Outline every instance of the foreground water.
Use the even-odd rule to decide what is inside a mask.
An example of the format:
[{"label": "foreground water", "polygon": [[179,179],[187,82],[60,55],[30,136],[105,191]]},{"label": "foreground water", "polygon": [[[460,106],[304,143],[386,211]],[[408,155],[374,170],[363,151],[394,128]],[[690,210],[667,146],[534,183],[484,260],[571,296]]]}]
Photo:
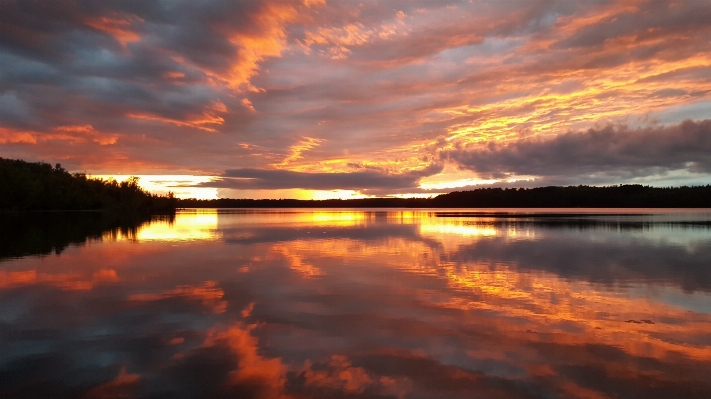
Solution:
[{"label": "foreground water", "polygon": [[550,210],[536,212],[509,210],[507,214],[459,210],[437,211],[257,210],[244,211],[186,210],[173,217],[115,219],[99,214],[0,214],[0,397],[299,398],[317,397],[480,398],[711,398],[711,213],[706,211]]}]

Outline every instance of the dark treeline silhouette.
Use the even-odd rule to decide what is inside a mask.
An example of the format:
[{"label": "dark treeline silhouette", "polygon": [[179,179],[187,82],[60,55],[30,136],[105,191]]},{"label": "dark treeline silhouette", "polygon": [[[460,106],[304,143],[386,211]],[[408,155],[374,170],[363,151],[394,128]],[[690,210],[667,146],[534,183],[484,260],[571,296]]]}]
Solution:
[{"label": "dark treeline silhouette", "polygon": [[139,210],[161,212],[175,210],[176,200],[172,194],[161,196],[148,193],[138,185],[138,178],[133,177],[123,182],[88,178],[85,174],[78,173],[70,174],[57,163],[54,167],[46,163],[34,163],[0,158],[0,210]]},{"label": "dark treeline silhouette", "polygon": [[48,255],[54,253],[58,254],[65,250],[69,245],[81,245],[90,240],[97,240],[106,236],[115,237],[120,234],[129,238],[134,237],[139,227],[143,224],[159,218],[172,221],[173,215],[151,215],[144,212],[107,212],[88,211],[84,212],[4,212],[0,214],[0,260],[7,258],[15,258],[31,255]]},{"label": "dark treeline silhouette", "polygon": [[470,191],[454,192],[431,199],[434,207],[496,207],[567,208],[571,207],[592,208],[704,208],[711,207],[711,186],[679,187],[662,188],[638,185],[620,185],[604,187],[582,186],[557,187],[553,186],[527,189],[515,189],[487,188]]},{"label": "dark treeline silhouette", "polygon": [[470,191],[462,191],[443,194],[433,198],[375,198],[340,200],[250,199],[223,199],[209,200],[183,199],[178,201],[178,206],[184,208],[373,208],[495,208],[690,208],[711,208],[711,185],[704,186],[659,188],[639,185],[622,185],[618,186],[599,187],[585,186],[526,188],[483,188]]}]

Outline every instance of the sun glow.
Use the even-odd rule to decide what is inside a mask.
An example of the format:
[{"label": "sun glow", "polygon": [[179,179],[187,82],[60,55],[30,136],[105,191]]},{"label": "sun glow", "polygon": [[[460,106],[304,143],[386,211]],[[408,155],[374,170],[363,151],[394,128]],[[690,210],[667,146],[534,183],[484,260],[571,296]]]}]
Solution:
[{"label": "sun glow", "polygon": [[[217,188],[207,187],[196,187],[197,184],[210,182],[218,177],[214,176],[175,175],[135,175],[139,180],[139,185],[149,192],[162,195],[173,192],[176,198],[218,199]],[[118,181],[124,181],[132,176],[129,175],[89,175],[93,178],[108,179],[114,179]]]}]

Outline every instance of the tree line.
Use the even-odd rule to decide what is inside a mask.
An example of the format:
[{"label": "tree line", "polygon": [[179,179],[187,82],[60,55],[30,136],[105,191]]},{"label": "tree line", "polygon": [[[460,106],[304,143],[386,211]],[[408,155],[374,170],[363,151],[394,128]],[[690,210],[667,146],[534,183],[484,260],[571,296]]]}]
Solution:
[{"label": "tree line", "polygon": [[165,195],[157,195],[149,193],[139,186],[137,177],[132,177],[120,183],[113,179],[105,180],[87,177],[84,173],[69,173],[58,164],[54,166],[41,162],[30,162],[0,158],[0,210],[142,210],[154,212],[172,211],[176,208],[177,202],[172,193]]},{"label": "tree line", "polygon": [[621,185],[602,187],[580,185],[564,187],[555,186],[535,188],[482,188],[469,191],[458,191],[440,195],[432,198],[372,198],[339,200],[253,199],[216,199],[212,200],[182,199],[178,201],[178,206],[184,208],[711,208],[711,186],[654,187],[639,185]]}]

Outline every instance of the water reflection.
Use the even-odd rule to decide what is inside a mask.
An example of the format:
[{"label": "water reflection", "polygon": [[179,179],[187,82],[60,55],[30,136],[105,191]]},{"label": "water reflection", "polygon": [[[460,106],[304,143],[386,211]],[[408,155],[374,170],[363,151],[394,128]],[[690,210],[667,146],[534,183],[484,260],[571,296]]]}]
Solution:
[{"label": "water reflection", "polygon": [[125,234],[120,230],[86,245],[65,247],[60,256],[5,259],[0,265],[0,392],[3,397],[252,397],[259,398],[352,397],[508,397],[575,398],[636,397],[711,397],[711,230],[708,226],[709,214],[700,212],[575,214],[468,214],[457,211],[261,211],[180,212],[173,220],[155,220]]},{"label": "water reflection", "polygon": [[200,209],[196,210],[184,211],[179,213],[169,220],[162,220],[141,226],[137,231],[135,235],[127,238],[142,241],[185,241],[216,240],[221,238],[221,233],[217,230],[218,218],[217,210],[212,209]]},{"label": "water reflection", "polygon": [[174,215],[152,215],[140,213],[100,212],[29,212],[25,213],[9,212],[0,212],[0,259],[20,257],[30,255],[48,255],[52,253],[61,254],[69,245],[82,245],[89,241],[103,239],[108,240],[120,237],[132,238],[136,236],[138,229],[143,225],[149,225],[151,221],[157,222],[172,223]]}]

